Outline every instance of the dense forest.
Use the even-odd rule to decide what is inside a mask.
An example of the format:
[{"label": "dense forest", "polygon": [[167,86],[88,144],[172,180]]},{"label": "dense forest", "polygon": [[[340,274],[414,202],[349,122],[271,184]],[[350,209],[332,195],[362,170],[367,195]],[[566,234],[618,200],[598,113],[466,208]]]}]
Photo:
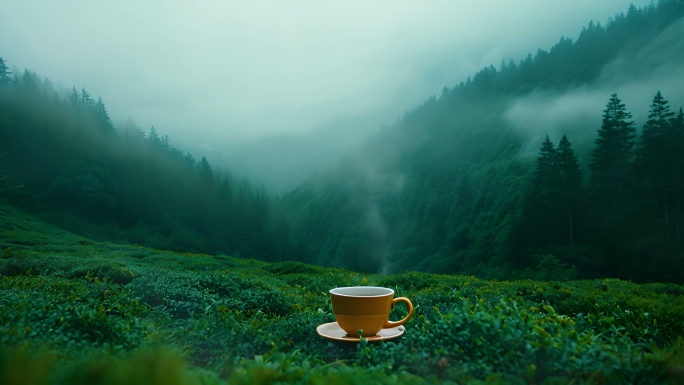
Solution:
[{"label": "dense forest", "polygon": [[5,200],[64,228],[95,239],[136,244],[185,252],[206,252],[246,257],[283,258],[291,253],[283,238],[287,233],[263,187],[255,190],[246,179],[236,180],[227,170],[213,169],[205,157],[198,161],[190,154],[171,145],[169,137],[161,134],[153,127],[146,133],[130,119],[124,127],[115,128],[101,98],[95,99],[84,89],[74,87],[62,96],[49,81],[28,70],[12,74],[4,60],[0,59],[0,194]]},{"label": "dense forest", "polygon": [[[651,108],[646,121],[636,122],[618,96],[608,92],[596,111],[605,108],[598,126],[572,120],[567,135],[534,142],[539,160],[523,156],[530,138],[507,117],[510,106],[532,94],[546,99],[580,89],[605,88],[604,84],[616,85],[616,77],[641,76],[667,64],[684,62],[681,33],[684,4],[680,1],[663,1],[640,10],[633,6],[603,24],[590,22],[575,42],[564,37],[548,51],[540,50],[519,63],[503,61],[498,69],[492,66],[482,69],[474,77],[431,98],[381,134],[335,173],[312,180],[285,197],[294,219],[296,237],[304,240],[314,263],[389,273],[410,270],[473,274],[484,277],[506,279],[527,277],[541,279],[588,278],[607,276],[643,281],[662,280],[682,282],[684,250],[681,243],[683,149],[681,99],[670,105],[657,82],[639,98]],[[547,134],[560,132],[554,127],[546,127]],[[545,110],[531,115],[539,120]]]},{"label": "dense forest", "polygon": [[[682,245],[684,174],[684,129],[680,99],[670,102],[657,85],[642,96],[644,105],[650,105],[647,121],[635,122],[628,107],[611,91],[605,95],[601,125],[580,127],[557,138],[550,134],[536,144],[537,160],[522,155],[529,139],[506,118],[512,103],[532,94],[557,94],[605,82],[606,76],[637,76],[636,67],[648,72],[646,54],[658,56],[657,63],[684,63],[681,29],[684,24],[684,2],[665,0],[642,9],[633,6],[603,24],[590,22],[575,41],[564,37],[548,51],[541,49],[518,63],[504,60],[498,69],[490,65],[454,87],[448,87],[377,135],[328,174],[316,176],[283,197],[269,197],[264,188],[257,188],[179,149],[153,127],[145,132],[132,121],[122,127],[114,127],[101,98],[96,100],[84,89],[59,90],[32,70],[11,71],[5,60],[0,60],[0,198],[61,227],[92,238],[186,252],[201,252],[276,261],[293,260],[370,272],[391,273],[409,270],[469,274],[498,279],[522,278],[555,279],[615,277],[639,281],[683,282],[684,252]],[[592,141],[576,140],[572,133],[591,132]]]}]

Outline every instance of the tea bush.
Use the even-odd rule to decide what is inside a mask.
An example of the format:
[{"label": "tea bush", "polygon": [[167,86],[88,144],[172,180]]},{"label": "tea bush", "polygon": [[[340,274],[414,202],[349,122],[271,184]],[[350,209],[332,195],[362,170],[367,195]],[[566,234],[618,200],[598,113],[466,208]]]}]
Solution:
[{"label": "tea bush", "polygon": [[398,274],[386,277],[379,280],[378,285],[395,289],[395,292],[399,290],[419,290],[427,288],[436,288],[439,282],[432,274],[417,272],[407,272],[409,273]]},{"label": "tea bush", "polygon": [[[0,383],[54,384],[91,383],[305,383],[310,384],[427,383],[670,383],[684,382],[684,289],[671,284],[638,285],[618,280],[547,282],[528,280],[497,282],[472,277],[409,273],[384,277],[288,262],[272,264],[221,257],[169,253],[135,246],[73,242],[78,251],[72,254],[40,252],[27,246],[0,260],[0,366]],[[334,343],[316,335],[316,326],[334,321],[328,291],[331,287],[381,284],[412,300],[416,311],[401,338],[381,343]],[[394,320],[406,316],[405,306],[397,306],[389,316]]]},{"label": "tea bush", "polygon": [[504,379],[536,383],[551,377],[560,377],[568,380],[581,382],[600,378],[613,383],[634,383],[643,378],[658,378],[667,376],[667,366],[647,358],[649,347],[643,344],[635,345],[629,338],[617,336],[610,337],[578,328],[573,318],[556,313],[552,307],[545,305],[540,309],[523,307],[511,300],[501,300],[496,306],[490,307],[483,301],[470,301],[466,299],[445,314],[434,308],[417,314],[417,323],[411,327],[413,332],[407,335],[400,343],[377,347],[369,346],[359,352],[359,359],[362,364],[371,367],[386,365],[390,368],[402,369],[425,376],[433,375],[465,382],[495,374]]},{"label": "tea bush", "polygon": [[300,262],[290,261],[283,262],[277,262],[272,264],[265,267],[265,270],[277,275],[302,274],[314,274],[322,272],[324,269],[316,266],[305,264]]}]

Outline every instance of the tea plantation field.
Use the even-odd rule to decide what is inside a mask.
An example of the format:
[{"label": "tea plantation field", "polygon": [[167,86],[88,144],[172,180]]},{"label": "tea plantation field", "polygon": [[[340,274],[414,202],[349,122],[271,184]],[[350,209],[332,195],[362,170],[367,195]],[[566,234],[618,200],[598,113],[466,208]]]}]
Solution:
[{"label": "tea plantation field", "polygon": [[[0,205],[0,384],[259,384],[282,383],[322,384],[417,383],[528,384],[684,383],[684,287],[672,284],[637,284],[613,279],[561,282],[517,281],[486,281],[471,277],[409,273],[387,276],[369,275],[290,262],[270,263],[219,256],[181,254],[136,246],[94,242],[68,233]],[[416,306],[414,318],[406,324],[406,333],[398,339],[379,343],[333,344],[315,334],[317,325],[334,321],[328,293],[329,288],[355,285],[378,285],[392,288],[401,296],[408,296]],[[390,318],[404,317],[405,307],[397,306]]]}]

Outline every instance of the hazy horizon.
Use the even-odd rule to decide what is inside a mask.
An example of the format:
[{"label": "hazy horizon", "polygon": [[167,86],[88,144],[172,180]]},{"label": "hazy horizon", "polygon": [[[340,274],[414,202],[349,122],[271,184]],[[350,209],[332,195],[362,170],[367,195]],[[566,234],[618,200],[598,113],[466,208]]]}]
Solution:
[{"label": "hazy horizon", "polygon": [[207,154],[213,165],[247,175],[275,190],[290,189],[317,169],[329,165],[362,140],[447,87],[454,86],[490,63],[498,67],[502,60],[520,61],[529,53],[549,48],[563,36],[575,39],[590,20],[603,24],[614,14],[627,11],[630,2],[641,8],[651,2],[612,0],[598,3],[585,0],[562,4],[536,0],[514,5],[493,0],[473,4],[462,2],[389,2],[329,4],[301,1],[286,3],[253,2],[237,5],[206,1],[200,6],[177,2],[136,2],[98,3],[70,1],[61,2],[8,0],[0,17],[0,34],[5,37],[0,54],[10,67],[27,68],[66,88],[83,86],[93,97],[102,97],[115,124],[131,118],[146,131],[153,126],[176,146],[200,156]]}]

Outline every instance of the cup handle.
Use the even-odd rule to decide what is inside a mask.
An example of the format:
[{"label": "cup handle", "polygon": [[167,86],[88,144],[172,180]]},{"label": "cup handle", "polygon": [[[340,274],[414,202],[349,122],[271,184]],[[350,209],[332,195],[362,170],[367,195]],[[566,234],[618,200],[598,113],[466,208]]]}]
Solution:
[{"label": "cup handle", "polygon": [[413,306],[411,302],[408,298],[404,297],[400,297],[392,299],[391,307],[393,308],[395,304],[401,301],[405,302],[407,306],[408,313],[406,317],[399,321],[393,322],[388,320],[384,323],[383,328],[391,328],[396,327],[402,325],[408,321],[412,317],[413,313]]}]

